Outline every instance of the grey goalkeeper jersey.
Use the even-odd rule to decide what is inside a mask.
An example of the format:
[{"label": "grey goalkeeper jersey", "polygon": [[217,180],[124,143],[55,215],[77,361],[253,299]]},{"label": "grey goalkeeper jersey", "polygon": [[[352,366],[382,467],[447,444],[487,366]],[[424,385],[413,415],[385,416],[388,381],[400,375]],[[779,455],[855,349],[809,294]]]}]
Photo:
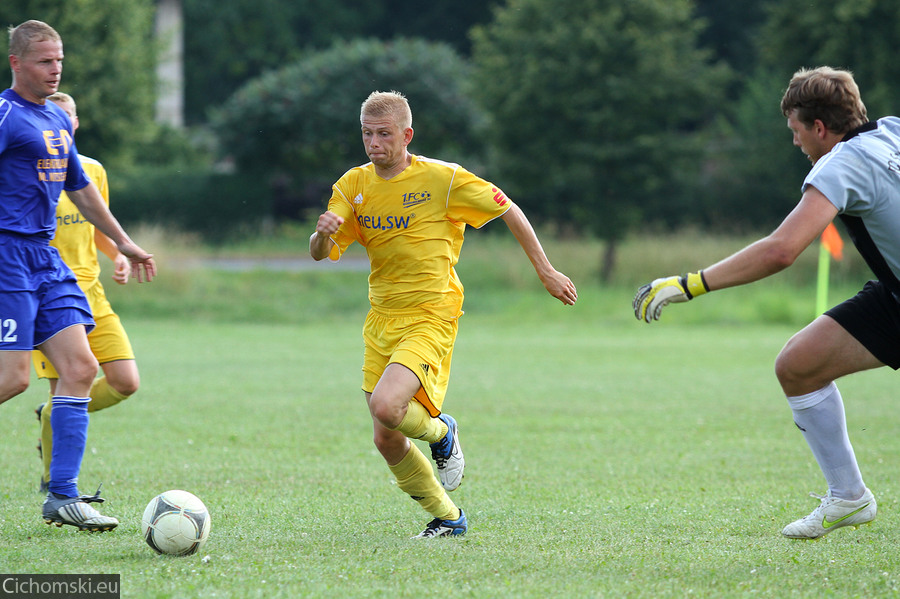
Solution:
[{"label": "grey goalkeeper jersey", "polygon": [[886,117],[866,124],[850,132],[827,154],[818,160],[804,180],[802,190],[811,185],[820,191],[836,207],[852,241],[876,276],[900,301],[900,117]]}]

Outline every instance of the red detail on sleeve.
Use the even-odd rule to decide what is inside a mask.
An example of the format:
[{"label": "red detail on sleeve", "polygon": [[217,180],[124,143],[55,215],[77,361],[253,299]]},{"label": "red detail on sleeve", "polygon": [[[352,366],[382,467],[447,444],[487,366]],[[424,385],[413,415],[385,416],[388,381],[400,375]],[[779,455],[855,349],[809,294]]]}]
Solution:
[{"label": "red detail on sleeve", "polygon": [[493,198],[498,205],[503,206],[507,203],[507,199],[504,193],[496,187],[492,187],[492,190],[495,194]]}]

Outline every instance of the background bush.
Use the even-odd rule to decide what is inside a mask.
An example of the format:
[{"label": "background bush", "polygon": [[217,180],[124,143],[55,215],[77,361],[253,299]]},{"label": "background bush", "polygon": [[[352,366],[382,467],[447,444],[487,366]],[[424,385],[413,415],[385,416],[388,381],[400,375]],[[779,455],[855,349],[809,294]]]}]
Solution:
[{"label": "background bush", "polygon": [[177,231],[187,231],[200,235],[205,242],[216,246],[248,232],[259,234],[264,223],[271,222],[272,196],[259,186],[258,181],[250,175],[238,173],[226,174],[207,167],[185,171],[168,168],[151,168],[125,171],[110,177],[111,209],[127,229],[143,223],[151,223]]}]

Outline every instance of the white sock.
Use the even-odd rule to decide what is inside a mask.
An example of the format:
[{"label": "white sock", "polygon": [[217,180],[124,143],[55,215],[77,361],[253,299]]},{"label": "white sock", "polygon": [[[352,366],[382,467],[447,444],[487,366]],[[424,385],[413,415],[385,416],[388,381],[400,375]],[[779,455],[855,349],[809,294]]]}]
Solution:
[{"label": "white sock", "polygon": [[832,382],[820,390],[805,395],[787,398],[793,414],[795,424],[802,432],[813,454],[825,477],[832,496],[843,499],[855,500],[862,496],[866,490],[847,432],[846,421],[842,399],[836,383]]}]

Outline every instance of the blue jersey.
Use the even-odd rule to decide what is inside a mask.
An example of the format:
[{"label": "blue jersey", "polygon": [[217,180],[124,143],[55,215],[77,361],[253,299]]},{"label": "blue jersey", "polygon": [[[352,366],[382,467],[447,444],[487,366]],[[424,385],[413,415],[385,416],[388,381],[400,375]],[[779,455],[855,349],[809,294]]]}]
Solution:
[{"label": "blue jersey", "polygon": [[850,132],[827,154],[817,161],[804,181],[803,189],[811,185],[821,192],[837,209],[855,246],[878,278],[900,299],[900,120],[896,117],[885,117]]},{"label": "blue jersey", "polygon": [[84,173],[74,144],[72,124],[67,114],[52,102],[40,105],[25,100],[10,88],[0,93],[0,231],[49,242],[56,230],[56,209],[61,190],[74,191],[84,188],[90,181]]}]

